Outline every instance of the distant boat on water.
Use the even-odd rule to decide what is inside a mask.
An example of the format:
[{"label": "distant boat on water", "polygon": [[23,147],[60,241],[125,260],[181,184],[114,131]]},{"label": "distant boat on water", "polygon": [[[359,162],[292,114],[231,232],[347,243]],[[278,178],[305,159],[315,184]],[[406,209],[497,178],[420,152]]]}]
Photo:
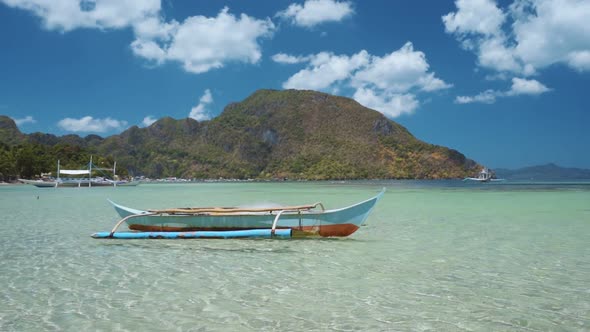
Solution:
[{"label": "distant boat on water", "polygon": [[479,172],[477,177],[470,177],[464,178],[463,182],[464,181],[485,182],[500,181],[504,181],[504,179],[496,179],[493,171],[485,167]]},{"label": "distant boat on water", "polygon": [[104,178],[98,177],[93,178],[67,178],[49,179],[31,180],[23,179],[19,179],[19,181],[25,184],[30,184],[40,188],[63,187],[84,187],[107,186],[136,186],[140,183],[138,181],[116,180],[112,180]]},{"label": "distant boat on water", "polygon": [[[57,165],[57,179],[50,178],[35,180],[19,179],[20,182],[33,185],[40,188],[73,187],[114,186],[136,186],[140,183],[138,181],[116,180],[109,179],[105,177],[92,177],[92,171],[105,171],[112,172],[114,178],[116,178],[116,162],[114,163],[113,168],[100,168],[92,163],[92,155],[87,169],[70,170],[64,169],[60,169],[60,164],[59,159]],[[86,177],[71,177],[63,178],[59,176],[62,174],[72,176],[88,176]]]}]

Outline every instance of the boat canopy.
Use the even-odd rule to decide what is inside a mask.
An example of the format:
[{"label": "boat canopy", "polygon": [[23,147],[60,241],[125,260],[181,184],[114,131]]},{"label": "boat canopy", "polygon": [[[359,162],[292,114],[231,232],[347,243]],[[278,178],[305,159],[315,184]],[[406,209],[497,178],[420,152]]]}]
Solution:
[{"label": "boat canopy", "polygon": [[60,170],[59,172],[60,174],[73,175],[77,175],[90,174],[90,171],[88,170]]}]

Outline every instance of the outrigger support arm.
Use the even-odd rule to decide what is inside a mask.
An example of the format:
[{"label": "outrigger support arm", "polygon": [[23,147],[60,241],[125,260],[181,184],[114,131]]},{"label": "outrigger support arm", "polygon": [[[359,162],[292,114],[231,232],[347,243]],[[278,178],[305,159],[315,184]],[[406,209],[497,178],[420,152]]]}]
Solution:
[{"label": "outrigger support arm", "polygon": [[121,224],[132,218],[144,216],[147,216],[159,214],[160,213],[144,213],[142,214],[135,214],[127,216],[120,220],[114,227],[111,231],[109,235],[109,238],[113,238],[113,236],[116,231]]},{"label": "outrigger support arm", "polygon": [[282,210],[278,212],[273,222],[271,230],[271,236],[274,236],[277,224],[280,217],[283,212],[285,212],[285,210]]}]

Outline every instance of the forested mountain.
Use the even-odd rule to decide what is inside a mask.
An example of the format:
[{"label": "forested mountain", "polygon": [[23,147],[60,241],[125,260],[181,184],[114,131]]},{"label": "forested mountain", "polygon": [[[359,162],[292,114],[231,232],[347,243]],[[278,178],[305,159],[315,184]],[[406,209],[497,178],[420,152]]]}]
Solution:
[{"label": "forested mountain", "polygon": [[495,169],[497,177],[515,180],[573,180],[590,179],[590,169],[571,168],[561,167],[551,163],[550,164],[526,167],[517,169]]},{"label": "forested mountain", "polygon": [[364,107],[351,99],[313,91],[291,90],[259,90],[243,101],[228,105],[219,116],[209,121],[198,122],[190,118],[178,120],[164,117],[145,129],[134,126],[119,134],[104,138],[94,135],[83,138],[73,135],[59,137],[38,133],[23,135],[8,117],[0,118],[0,150],[11,151],[16,147],[28,145],[47,150],[45,155],[51,162],[47,171],[51,171],[56,159],[61,158],[65,148],[78,148],[82,154],[96,154],[110,157],[128,170],[130,174],[157,177],[173,176],[189,178],[279,178],[301,179],[438,178],[458,178],[478,172],[480,166],[457,151],[419,141],[399,124],[384,117],[381,113]]}]

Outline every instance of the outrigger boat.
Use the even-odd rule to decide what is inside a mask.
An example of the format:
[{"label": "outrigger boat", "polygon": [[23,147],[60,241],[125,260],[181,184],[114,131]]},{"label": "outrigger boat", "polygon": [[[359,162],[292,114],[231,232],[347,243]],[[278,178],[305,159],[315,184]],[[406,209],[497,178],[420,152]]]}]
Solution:
[{"label": "outrigger boat", "polygon": [[485,167],[479,172],[477,177],[470,177],[464,178],[463,182],[464,181],[485,182],[500,181],[504,181],[504,179],[499,179],[495,178],[495,175],[493,171]]},{"label": "outrigger boat", "polygon": [[[136,186],[140,183],[137,181],[115,180],[108,179],[104,177],[91,177],[94,171],[105,171],[112,172],[114,178],[116,175],[116,162],[114,163],[113,168],[100,168],[95,166],[92,162],[92,155],[86,169],[72,170],[60,169],[60,161],[57,162],[57,179],[47,179],[35,180],[19,179],[19,181],[25,184],[30,184],[40,188],[75,187],[86,187],[109,186],[113,187],[122,186]],[[60,175],[77,176],[88,176],[86,177],[70,177],[66,178],[60,177]]]},{"label": "outrigger boat", "polygon": [[[123,206],[109,201],[122,218],[110,232],[101,232],[93,234],[93,238],[116,238],[120,239],[155,238],[228,238],[251,237],[344,237],[350,235],[360,228],[379,199],[383,196],[385,188],[378,195],[356,204],[341,209],[325,210],[322,202],[309,205],[260,208],[209,207],[203,208],[178,208],[159,210],[139,210]],[[117,232],[118,227],[124,222],[132,232]]]},{"label": "outrigger boat", "polygon": [[25,184],[30,184],[40,188],[74,187],[101,187],[108,186],[112,187],[123,186],[136,186],[140,183],[137,181],[114,180],[98,177],[92,178],[67,178],[31,180],[23,179],[17,179],[21,182]]}]

